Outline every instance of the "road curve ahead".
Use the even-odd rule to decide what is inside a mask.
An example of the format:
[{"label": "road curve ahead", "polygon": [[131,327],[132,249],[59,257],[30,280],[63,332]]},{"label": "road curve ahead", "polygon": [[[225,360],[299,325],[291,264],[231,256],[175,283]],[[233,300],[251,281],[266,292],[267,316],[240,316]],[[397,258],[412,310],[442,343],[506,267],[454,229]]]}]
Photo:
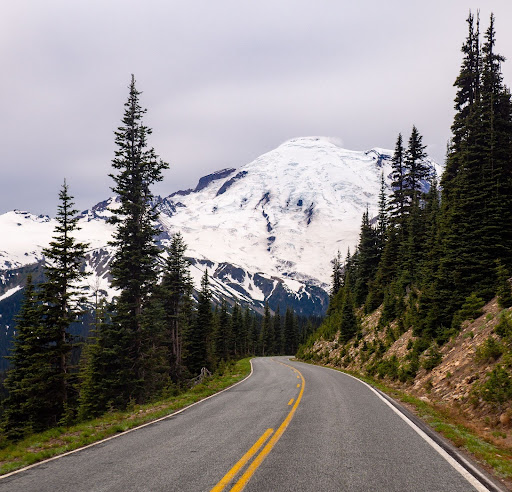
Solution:
[{"label": "road curve ahead", "polygon": [[489,490],[455,468],[372,389],[351,377],[339,372],[295,362],[280,357],[253,359],[253,375],[243,382],[224,392],[166,419],[99,444],[0,479],[0,492],[164,491],[315,491],[465,492]]}]

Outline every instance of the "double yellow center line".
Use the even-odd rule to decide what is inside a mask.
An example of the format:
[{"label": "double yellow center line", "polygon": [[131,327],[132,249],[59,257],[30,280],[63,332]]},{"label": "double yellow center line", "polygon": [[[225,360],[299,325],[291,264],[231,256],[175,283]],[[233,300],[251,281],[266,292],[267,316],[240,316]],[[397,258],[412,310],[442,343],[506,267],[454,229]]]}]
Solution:
[{"label": "double yellow center line", "polygon": [[[270,452],[282,435],[288,426],[301,400],[304,391],[305,381],[300,371],[286,364],[280,362],[281,364],[291,368],[297,374],[297,378],[301,379],[301,384],[297,384],[297,387],[301,387],[299,394],[287,416],[275,433],[271,428],[267,429],[264,433],[244,455],[228,472],[215,487],[211,489],[211,492],[221,492],[227,486],[268,440],[270,438],[268,442],[248,467],[243,474],[230,490],[230,492],[238,492],[242,490],[248,482],[256,470]],[[292,398],[288,404],[290,406],[293,402]]]}]

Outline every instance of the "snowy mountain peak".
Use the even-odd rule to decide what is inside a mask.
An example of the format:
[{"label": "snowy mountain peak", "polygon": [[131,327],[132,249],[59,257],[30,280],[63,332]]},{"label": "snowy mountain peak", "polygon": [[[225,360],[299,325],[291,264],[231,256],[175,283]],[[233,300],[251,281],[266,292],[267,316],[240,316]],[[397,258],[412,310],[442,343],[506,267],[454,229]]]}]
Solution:
[{"label": "snowy mountain peak", "polygon": [[[236,299],[260,308],[266,300],[272,307],[290,305],[299,311],[320,314],[326,306],[331,270],[330,262],[339,250],[343,254],[357,244],[362,214],[368,206],[371,215],[376,215],[382,172],[389,192],[392,151],[376,147],[367,151],[353,151],[342,148],[337,140],[329,137],[303,137],[290,140],[237,169],[224,169],[201,178],[195,188],[154,199],[160,210],[160,243],[165,246],[174,233],[181,232],[188,247],[187,253],[192,263],[192,274],[197,288],[202,274],[208,267],[216,295]],[[49,244],[56,222],[46,217],[16,211],[0,215],[0,270],[11,270],[42,261],[42,249]],[[107,222],[115,208],[120,206],[118,198],[112,197],[83,212],[79,224],[81,228],[76,239],[90,243],[87,268],[94,272],[93,280],[108,292],[108,267],[113,250],[107,245],[115,226]],[[0,295],[18,286],[9,281],[0,286]],[[441,175],[441,167],[429,160],[432,169]]]}]

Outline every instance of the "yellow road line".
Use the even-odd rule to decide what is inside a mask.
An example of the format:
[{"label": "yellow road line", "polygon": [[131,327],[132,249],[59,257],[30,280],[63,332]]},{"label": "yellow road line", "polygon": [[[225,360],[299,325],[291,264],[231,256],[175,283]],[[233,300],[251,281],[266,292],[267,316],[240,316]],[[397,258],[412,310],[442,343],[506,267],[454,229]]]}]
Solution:
[{"label": "yellow road line", "polygon": [[[302,387],[295,403],[287,416],[270,440],[250,465],[241,477],[233,487],[230,492],[239,492],[243,489],[257,469],[275,445],[288,426],[301,400],[304,391],[305,381],[300,371],[293,369],[299,374],[302,381]],[[291,367],[286,364],[280,363],[282,364]]]},{"label": "yellow road line", "polygon": [[244,455],[228,472],[218,483],[210,492],[219,492],[223,490],[231,481],[236,475],[243,466],[258,452],[261,447],[267,440],[273,432],[273,429],[269,428],[265,432],[256,442]]},{"label": "yellow road line", "polygon": [[300,387],[300,383],[298,383],[297,386],[298,389]]},{"label": "yellow road line", "polygon": [[290,402],[289,400],[288,405],[291,405],[293,403],[294,399],[293,397],[291,400],[290,398]]}]

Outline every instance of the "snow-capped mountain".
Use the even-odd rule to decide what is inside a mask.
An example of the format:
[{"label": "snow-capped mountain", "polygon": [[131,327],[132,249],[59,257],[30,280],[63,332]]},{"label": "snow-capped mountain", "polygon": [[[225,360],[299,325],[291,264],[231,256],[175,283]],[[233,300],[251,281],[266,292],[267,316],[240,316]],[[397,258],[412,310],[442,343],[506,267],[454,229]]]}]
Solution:
[{"label": "snow-capped mountain", "polygon": [[[181,231],[187,244],[196,287],[204,270],[208,267],[214,292],[218,299],[223,296],[260,309],[266,301],[272,309],[288,305],[305,314],[322,314],[327,305],[332,259],[338,250],[345,254],[349,246],[352,251],[357,243],[362,214],[368,206],[371,215],[376,213],[382,172],[389,190],[392,151],[376,148],[366,151],[344,150],[327,138],[310,137],[293,139],[238,169],[226,169],[201,178],[196,189],[176,192],[158,200],[160,211],[160,242],[164,247],[175,232]],[[0,216],[0,314],[2,301],[19,294],[25,272],[42,261],[42,250],[50,241],[56,222],[46,216],[36,216],[27,212],[13,211]],[[86,266],[93,273],[87,281],[91,295],[99,290],[110,297],[116,293],[110,288],[108,266],[113,252],[107,244],[114,229],[106,220],[117,203],[115,198],[110,198],[81,213],[79,239],[91,243]],[[440,174],[441,168],[429,159],[432,170]]]}]

